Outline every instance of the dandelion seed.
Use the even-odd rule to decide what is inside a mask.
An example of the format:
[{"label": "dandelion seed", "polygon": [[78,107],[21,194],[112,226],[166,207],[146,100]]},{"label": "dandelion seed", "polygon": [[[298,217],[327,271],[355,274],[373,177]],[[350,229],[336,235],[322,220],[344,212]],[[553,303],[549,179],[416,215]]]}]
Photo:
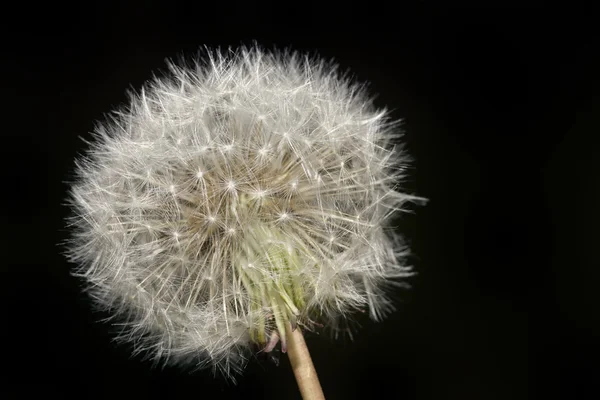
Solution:
[{"label": "dandelion seed", "polygon": [[267,53],[255,47],[226,53],[212,52],[192,66],[170,64],[171,75],[153,80],[131,99],[130,105],[96,130],[94,143],[78,164],[70,198],[73,232],[66,255],[78,266],[76,273],[89,283],[89,291],[97,303],[118,318],[124,330],[119,338],[135,345],[135,351],[166,362],[192,362],[199,367],[211,367],[229,377],[242,370],[252,351],[292,350],[299,345],[296,326],[308,331],[324,325],[335,330],[358,311],[368,309],[372,318],[378,320],[393,309],[385,291],[389,284],[410,275],[406,260],[408,252],[398,234],[385,230],[389,215],[423,199],[398,191],[409,157],[390,144],[397,135],[397,124],[387,113],[374,107],[363,86],[356,85],[337,72],[332,64],[290,53]]}]

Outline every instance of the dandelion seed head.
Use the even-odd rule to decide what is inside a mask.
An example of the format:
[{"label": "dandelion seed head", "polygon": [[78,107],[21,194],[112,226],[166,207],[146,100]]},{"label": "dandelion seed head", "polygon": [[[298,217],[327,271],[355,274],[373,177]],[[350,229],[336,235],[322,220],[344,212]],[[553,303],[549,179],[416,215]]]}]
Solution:
[{"label": "dandelion seed head", "polygon": [[269,348],[286,338],[281,326],[292,321],[310,330],[315,322],[338,327],[356,311],[368,308],[372,318],[378,321],[394,308],[386,296],[386,287],[412,274],[406,260],[409,253],[398,234],[385,229],[390,215],[421,199],[398,190],[410,158],[390,141],[398,136],[397,123],[373,105],[363,86],[353,83],[330,63],[293,53],[265,52],[256,47],[223,52],[215,51],[191,65],[169,64],[170,74],[152,81],[131,98],[130,105],[114,114],[95,131],[95,139],[85,156],[77,161],[77,176],[69,196],[73,214],[69,221],[74,230],[66,254],[77,266],[77,273],[87,281],[92,299],[122,321],[121,339],[134,344],[135,351],[165,362],[190,362],[199,367],[210,367],[229,376],[242,370],[252,351]]}]

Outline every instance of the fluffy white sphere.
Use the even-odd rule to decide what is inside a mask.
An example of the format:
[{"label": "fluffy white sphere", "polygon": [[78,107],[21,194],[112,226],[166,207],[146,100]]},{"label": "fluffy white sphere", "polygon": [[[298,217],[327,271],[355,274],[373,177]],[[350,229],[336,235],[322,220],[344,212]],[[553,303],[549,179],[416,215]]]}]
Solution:
[{"label": "fluffy white sphere", "polygon": [[270,351],[280,338],[285,347],[285,327],[298,324],[310,329],[316,322],[335,327],[357,310],[367,309],[376,321],[393,308],[383,289],[410,274],[410,267],[403,264],[408,252],[397,233],[384,231],[387,218],[407,202],[419,199],[400,192],[397,187],[408,158],[389,143],[400,135],[385,111],[375,109],[363,88],[338,73],[333,64],[291,53],[266,53],[256,48],[225,52],[211,52],[193,65],[170,65],[170,73],[149,83],[140,93],[132,95],[130,106],[119,111],[97,129],[89,151],[77,162],[77,177],[71,193],[73,235],[68,248],[69,258],[80,266],[76,272],[89,282],[89,291],[101,306],[113,313],[125,327],[120,337],[135,344],[136,350],[165,361],[191,361],[200,366],[211,366],[227,374],[241,369],[252,349]]}]

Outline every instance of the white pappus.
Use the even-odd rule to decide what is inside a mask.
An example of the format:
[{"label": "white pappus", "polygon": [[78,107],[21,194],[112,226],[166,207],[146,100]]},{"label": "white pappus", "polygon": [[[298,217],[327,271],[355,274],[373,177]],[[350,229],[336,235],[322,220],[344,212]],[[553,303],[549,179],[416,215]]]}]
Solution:
[{"label": "white pappus", "polygon": [[406,262],[408,250],[397,233],[385,228],[389,215],[423,199],[400,191],[404,168],[410,160],[404,151],[391,143],[401,136],[397,121],[392,121],[386,110],[376,109],[363,87],[337,71],[335,64],[290,52],[265,51],[255,47],[225,51],[210,51],[193,63],[169,64],[169,73],[148,83],[129,103],[98,125],[87,153],[78,159],[69,199],[73,212],[68,222],[72,233],[66,252],[97,304],[111,313],[123,328],[119,338],[134,344],[136,351],[166,362],[190,362],[200,367],[210,366],[228,376],[240,371],[253,351],[270,351],[280,342],[285,352],[285,325],[292,324],[310,329],[319,324],[335,328],[358,310],[367,310],[376,321],[394,308],[385,291],[413,272]]}]

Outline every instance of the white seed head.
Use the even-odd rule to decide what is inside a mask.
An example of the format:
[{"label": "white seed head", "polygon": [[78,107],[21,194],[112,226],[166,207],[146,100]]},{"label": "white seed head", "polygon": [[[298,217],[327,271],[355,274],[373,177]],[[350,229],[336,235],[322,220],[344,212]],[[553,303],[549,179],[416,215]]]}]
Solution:
[{"label": "white seed head", "polygon": [[164,361],[190,361],[201,367],[209,366],[228,375],[240,371],[252,350],[271,350],[279,339],[285,347],[285,327],[298,324],[309,329],[318,323],[335,328],[355,311],[367,309],[376,321],[394,308],[383,290],[412,273],[405,263],[407,251],[397,233],[385,230],[388,217],[416,198],[397,190],[408,157],[389,143],[399,136],[396,122],[390,120],[385,110],[375,109],[363,88],[338,73],[333,64],[291,53],[268,53],[253,47],[225,53],[216,51],[190,65],[169,65],[170,73],[147,84],[139,93],[133,94],[129,106],[118,111],[95,130],[95,138],[85,157],[79,158],[70,200],[74,212],[70,220],[73,231],[67,252],[97,303],[118,318],[124,327],[121,338],[134,344],[137,350]]}]

